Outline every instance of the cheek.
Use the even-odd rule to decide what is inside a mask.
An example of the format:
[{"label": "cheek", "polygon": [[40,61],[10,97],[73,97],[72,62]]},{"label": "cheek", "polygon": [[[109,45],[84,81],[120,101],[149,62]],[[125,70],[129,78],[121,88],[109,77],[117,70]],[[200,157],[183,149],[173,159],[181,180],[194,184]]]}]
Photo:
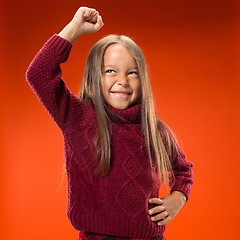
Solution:
[{"label": "cheek", "polygon": [[111,83],[108,78],[103,78],[101,84],[101,91],[104,98],[108,97],[109,95],[109,94],[111,87]]},{"label": "cheek", "polygon": [[102,90],[108,92],[109,92],[112,87],[114,84],[113,78],[112,80],[110,77],[106,77],[102,79]]}]

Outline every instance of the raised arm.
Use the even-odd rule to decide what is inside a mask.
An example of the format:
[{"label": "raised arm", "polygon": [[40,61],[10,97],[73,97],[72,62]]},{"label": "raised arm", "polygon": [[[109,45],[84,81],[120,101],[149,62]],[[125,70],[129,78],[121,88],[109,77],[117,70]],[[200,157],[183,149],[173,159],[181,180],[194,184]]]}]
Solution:
[{"label": "raised arm", "polygon": [[63,131],[66,125],[72,117],[74,111],[78,111],[78,117],[80,115],[79,111],[83,111],[81,100],[68,89],[61,77],[62,75],[60,64],[67,61],[69,55],[72,47],[72,43],[80,36],[85,33],[95,32],[99,30],[103,25],[101,18],[96,10],[84,7],[80,7],[77,11],[70,23],[58,34],[53,35],[44,45],[33,59],[27,70],[26,75],[27,81],[43,105],[47,110],[61,129]]}]

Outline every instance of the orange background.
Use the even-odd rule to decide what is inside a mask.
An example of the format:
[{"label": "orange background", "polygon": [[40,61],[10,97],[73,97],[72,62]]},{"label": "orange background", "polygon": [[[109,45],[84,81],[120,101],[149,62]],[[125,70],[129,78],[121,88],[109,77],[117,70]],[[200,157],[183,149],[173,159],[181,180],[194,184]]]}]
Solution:
[{"label": "orange background", "polygon": [[239,121],[239,86],[239,28],[239,1],[223,0],[180,0],[133,1],[129,0],[113,1],[47,0],[36,1],[24,0],[2,0],[1,5],[1,91],[1,143],[0,147],[1,161],[0,165],[1,193],[0,238],[6,240],[18,239],[27,240],[77,239],[78,234],[70,224],[66,215],[67,200],[66,177],[62,183],[63,149],[63,140],[61,132],[35,96],[25,80],[25,72],[31,60],[44,43],[52,34],[57,33],[70,21],[77,8],[83,5],[98,9],[103,18],[105,25],[98,33],[86,35],[75,43],[68,62],[63,65],[64,79],[71,91],[77,94],[79,89],[85,61],[90,47],[102,36],[111,33],[125,34],[133,38],[143,50],[148,64],[158,114],[174,131],[189,160],[194,163],[194,184],[189,201],[167,226],[166,236],[168,240],[181,239],[239,239],[239,232],[239,184]]}]

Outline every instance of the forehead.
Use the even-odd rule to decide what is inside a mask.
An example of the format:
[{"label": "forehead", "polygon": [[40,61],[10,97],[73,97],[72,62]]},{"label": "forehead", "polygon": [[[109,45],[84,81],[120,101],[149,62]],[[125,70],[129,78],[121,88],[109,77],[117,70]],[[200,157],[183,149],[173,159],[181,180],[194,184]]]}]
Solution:
[{"label": "forehead", "polygon": [[135,60],[131,54],[125,46],[121,44],[111,44],[106,50],[104,56],[104,65],[111,63],[111,64],[116,63],[114,64],[120,63],[118,64],[123,63],[136,65],[136,64]]}]

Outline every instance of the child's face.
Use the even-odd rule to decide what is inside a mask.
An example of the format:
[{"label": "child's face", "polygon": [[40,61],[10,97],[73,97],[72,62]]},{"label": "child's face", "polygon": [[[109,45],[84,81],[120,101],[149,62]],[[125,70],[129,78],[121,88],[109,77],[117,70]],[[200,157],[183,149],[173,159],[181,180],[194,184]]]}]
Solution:
[{"label": "child's face", "polygon": [[119,44],[113,44],[107,48],[104,57],[104,70],[102,82],[102,93],[105,101],[111,106],[117,109],[125,109],[136,102],[139,98],[141,93],[141,86],[137,66],[135,61],[133,57],[123,45]]}]

